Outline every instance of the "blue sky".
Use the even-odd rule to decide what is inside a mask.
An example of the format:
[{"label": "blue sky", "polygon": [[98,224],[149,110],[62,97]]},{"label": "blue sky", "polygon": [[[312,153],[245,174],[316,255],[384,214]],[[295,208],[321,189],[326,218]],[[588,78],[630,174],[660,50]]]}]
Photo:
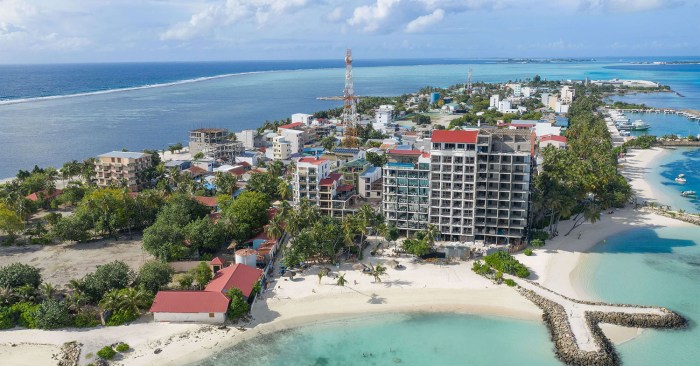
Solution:
[{"label": "blue sky", "polygon": [[0,63],[102,62],[115,61],[175,61],[336,58],[350,46],[357,58],[444,58],[656,56],[700,55],[700,1],[682,0],[359,0],[0,0]]}]

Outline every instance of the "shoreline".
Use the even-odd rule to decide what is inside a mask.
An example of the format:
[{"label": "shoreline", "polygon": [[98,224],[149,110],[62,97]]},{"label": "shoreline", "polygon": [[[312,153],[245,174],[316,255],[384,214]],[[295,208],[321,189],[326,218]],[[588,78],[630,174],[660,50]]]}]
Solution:
[{"label": "shoreline", "polygon": [[[471,271],[472,260],[452,265],[412,264],[409,257],[381,257],[369,257],[375,264],[395,258],[408,268],[403,271],[389,270],[382,283],[371,282],[371,277],[351,269],[349,263],[332,272],[343,272],[351,285],[344,287],[337,286],[327,277],[321,283],[312,268],[292,281],[276,276],[252,309],[253,320],[242,327],[232,326],[223,329],[210,325],[154,323],[149,316],[127,326],[51,331],[17,329],[0,332],[0,354],[11,365],[21,365],[27,353],[35,353],[41,357],[51,357],[64,342],[75,340],[82,343],[81,364],[87,364],[95,359],[86,357],[105,345],[121,341],[128,343],[134,348],[121,360],[116,360],[116,364],[135,365],[186,364],[203,360],[223,349],[257,336],[318,323],[393,312],[412,313],[454,313],[501,317],[540,322],[542,311],[510,287],[496,285]],[[585,287],[584,275],[590,259],[588,252],[608,237],[636,228],[691,225],[646,211],[626,207],[611,214],[603,213],[599,222],[583,224],[568,236],[564,236],[572,224],[569,220],[560,224],[561,236],[548,240],[545,247],[534,250],[534,255],[529,257],[521,253],[514,256],[533,271],[531,279],[561,294],[581,300],[598,300],[597,296]],[[656,193],[644,179],[654,161],[666,150],[656,148],[647,150],[635,150],[626,158],[622,172],[628,179],[639,199],[658,199]],[[642,333],[639,329],[603,324],[602,329],[615,344],[625,343]],[[22,347],[9,346],[16,343]]]}]

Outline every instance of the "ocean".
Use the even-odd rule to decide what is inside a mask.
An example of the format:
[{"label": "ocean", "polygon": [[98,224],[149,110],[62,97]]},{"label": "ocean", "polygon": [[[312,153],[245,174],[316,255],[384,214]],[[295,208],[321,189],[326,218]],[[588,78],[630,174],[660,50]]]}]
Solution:
[{"label": "ocean", "polygon": [[435,365],[508,365],[537,366],[560,365],[556,358],[547,330],[541,322],[523,321],[494,317],[438,313],[434,314],[387,314],[350,318],[330,321],[256,337],[216,354],[204,361],[194,364],[200,366],[229,366],[238,365],[261,366],[307,366],[404,365],[414,366]]},{"label": "ocean", "polygon": [[[689,196],[685,197],[681,196],[681,192],[686,191],[694,191],[700,193],[700,148],[674,148],[667,151],[657,160],[645,177],[646,181],[654,188],[655,192],[659,197],[658,201],[663,204],[669,205],[675,210],[682,210],[692,213],[700,213],[700,200],[698,196]],[[680,174],[685,174],[686,183],[675,182],[675,178]],[[700,229],[698,235],[700,238]]]},{"label": "ocean", "polygon": [[[30,169],[34,166],[59,166],[70,160],[79,160],[113,150],[163,149],[176,142],[186,142],[188,130],[205,126],[224,127],[234,130],[256,128],[265,121],[286,118],[297,112],[311,112],[340,106],[339,101],[320,101],[317,97],[342,95],[344,83],[344,66],[341,57],[337,60],[198,63],[98,64],[86,65],[5,65],[0,67],[0,177],[14,176],[19,169]],[[473,67],[473,81],[497,82],[530,78],[536,74],[548,79],[608,79],[612,78],[649,79],[670,85],[686,96],[664,93],[663,101],[675,107],[696,108],[700,103],[700,65],[690,65],[680,72],[669,65],[635,65],[640,59],[605,60],[598,61],[521,63],[492,60],[363,60],[356,58],[354,69],[356,95],[365,96],[389,96],[412,92],[426,85],[445,86],[466,82],[468,67]]]},{"label": "ocean", "polygon": [[690,319],[690,328],[682,331],[647,330],[640,336],[617,347],[624,365],[672,365],[676,366],[697,365],[700,358],[700,350],[697,346],[700,342],[700,297],[698,293],[698,283],[700,279],[700,231],[697,227],[683,228],[636,229],[609,238],[595,247],[591,254],[580,264],[584,288],[596,298],[608,302],[665,306]]}]

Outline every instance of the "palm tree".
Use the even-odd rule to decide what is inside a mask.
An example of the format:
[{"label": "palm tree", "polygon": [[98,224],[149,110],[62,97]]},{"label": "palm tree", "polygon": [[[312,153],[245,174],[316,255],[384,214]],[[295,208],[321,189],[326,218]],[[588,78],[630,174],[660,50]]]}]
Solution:
[{"label": "palm tree", "polygon": [[340,274],[342,275],[339,275],[336,281],[336,285],[345,287],[344,286],[347,284],[348,281],[345,278],[345,274]]},{"label": "palm tree", "polygon": [[374,278],[376,283],[377,282],[381,282],[381,276],[386,274],[386,267],[384,267],[380,264],[375,265],[377,266],[372,266],[371,269],[370,273]]},{"label": "palm tree", "polygon": [[431,224],[429,224],[427,229],[425,238],[430,246],[434,245],[435,239],[440,233],[438,229],[435,225]]},{"label": "palm tree", "polygon": [[99,302],[99,305],[101,309],[115,311],[121,308],[121,299],[119,295],[118,290],[112,290],[114,291],[107,292],[102,298]]},{"label": "palm tree", "polygon": [[284,166],[282,162],[278,160],[276,160],[269,164],[268,168],[268,172],[274,177],[279,177],[282,173]]},{"label": "palm tree", "polygon": [[7,305],[11,304],[13,302],[14,294],[12,290],[8,287],[0,287],[0,304]]},{"label": "palm tree", "polygon": [[52,299],[54,295],[56,290],[55,290],[54,286],[49,283],[44,282],[39,286],[39,290],[42,296],[46,299]]},{"label": "palm tree", "polygon": [[284,224],[282,216],[278,214],[273,217],[265,228],[265,231],[268,236],[277,240],[283,236],[284,230],[283,226]]},{"label": "palm tree", "polygon": [[119,308],[124,310],[128,310],[134,313],[138,314],[141,309],[146,307],[150,304],[151,296],[149,292],[142,287],[136,288],[127,288],[119,292],[121,292],[119,300]]},{"label": "palm tree", "polygon": [[277,187],[277,193],[280,197],[283,200],[287,200],[291,195],[291,189],[288,181],[284,179],[281,179]]}]

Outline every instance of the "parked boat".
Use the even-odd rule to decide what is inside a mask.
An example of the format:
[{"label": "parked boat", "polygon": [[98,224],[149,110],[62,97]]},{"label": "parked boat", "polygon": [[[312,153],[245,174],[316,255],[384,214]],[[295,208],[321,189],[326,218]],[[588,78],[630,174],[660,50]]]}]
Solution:
[{"label": "parked boat", "polygon": [[649,129],[650,127],[650,125],[646,123],[641,120],[636,120],[631,124],[630,131],[644,131]]},{"label": "parked boat", "polygon": [[675,179],[676,182],[681,183],[686,183],[685,175],[683,174],[679,174]]},{"label": "parked boat", "polygon": [[620,136],[627,137],[625,136],[630,136],[630,132],[626,130],[622,130],[619,132]]},{"label": "parked boat", "polygon": [[681,196],[686,197],[694,197],[696,196],[696,192],[691,190],[687,190],[689,191],[683,191],[681,194]]}]

